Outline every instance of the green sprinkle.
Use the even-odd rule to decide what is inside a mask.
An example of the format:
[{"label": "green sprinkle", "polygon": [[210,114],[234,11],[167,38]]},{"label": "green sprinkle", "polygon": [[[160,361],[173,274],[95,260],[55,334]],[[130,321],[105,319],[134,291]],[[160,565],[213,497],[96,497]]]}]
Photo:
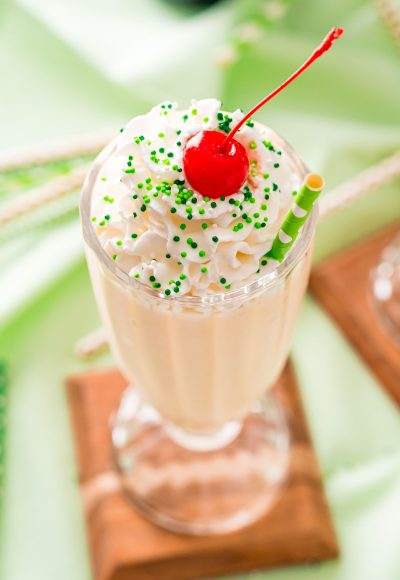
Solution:
[{"label": "green sprinkle", "polygon": [[268,261],[264,259],[261,261],[261,265],[264,266],[266,266],[268,262],[266,262]]},{"label": "green sprinkle", "polygon": [[164,293],[165,293],[165,295],[169,296],[171,294],[171,290],[170,289],[166,289]]},{"label": "green sprinkle", "polygon": [[179,224],[181,225],[179,226],[181,230],[185,230],[186,228],[186,224],[182,223],[183,224]]},{"label": "green sprinkle", "polygon": [[199,256],[201,257],[205,257],[206,256],[206,252],[204,250],[200,250],[199,252]]},{"label": "green sprinkle", "polygon": [[204,215],[205,213],[205,209],[203,208],[199,208],[198,212],[200,215]]},{"label": "green sprinkle", "polygon": [[261,210],[265,211],[266,209],[267,211],[267,205],[263,203],[261,206]]},{"label": "green sprinkle", "polygon": [[187,252],[183,251],[184,252],[180,252],[182,253],[180,254],[182,258],[185,258],[187,256]]},{"label": "green sprinkle", "polygon": [[208,224],[206,223],[202,223],[202,229],[205,230],[208,228]]},{"label": "green sprinkle", "polygon": [[151,282],[155,282],[156,280],[155,276],[153,275],[149,276],[150,283]]},{"label": "green sprinkle", "polygon": [[212,203],[210,204],[212,208],[216,208],[217,207],[217,203],[213,201],[214,202],[210,202]]},{"label": "green sprinkle", "polygon": [[262,142],[265,147],[271,151],[275,151],[275,150],[271,142],[269,141],[264,140],[263,142]]},{"label": "green sprinkle", "polygon": [[117,246],[122,246],[123,244],[124,243],[120,240],[119,239],[116,243]]},{"label": "green sprinkle", "polygon": [[140,278],[140,274],[138,273],[137,272],[134,276],[134,278],[139,279]]},{"label": "green sprinkle", "polygon": [[213,242],[216,243],[220,240],[219,239],[217,236],[213,236],[212,239]]},{"label": "green sprinkle", "polygon": [[176,235],[173,237],[173,241],[178,242],[180,241],[180,237]]},{"label": "green sprinkle", "polygon": [[171,258],[171,254],[168,253],[164,256],[168,259],[170,259]]},{"label": "green sprinkle", "polygon": [[91,220],[92,222],[96,222],[97,218],[96,217],[92,217]]},{"label": "green sprinkle", "polygon": [[226,282],[226,278],[222,277],[220,279],[220,283],[223,284],[227,283]]},{"label": "green sprinkle", "polygon": [[270,174],[268,173],[264,173],[263,176],[264,179],[268,179],[270,176]]},{"label": "green sprinkle", "polygon": [[202,267],[201,270],[202,273],[207,273],[207,268],[206,267]]},{"label": "green sprinkle", "polygon": [[153,288],[157,288],[157,289],[161,287],[161,284],[158,282],[154,282],[152,285]]},{"label": "green sprinkle", "polygon": [[274,168],[279,168],[280,164],[278,163],[274,163]]},{"label": "green sprinkle", "polygon": [[165,134],[163,133],[159,133],[158,136],[160,138],[164,138],[165,136]]},{"label": "green sprinkle", "polygon": [[198,113],[197,109],[192,109],[191,114],[194,116],[196,116]]},{"label": "green sprinkle", "polygon": [[112,259],[115,260],[117,259],[117,254],[113,254]]},{"label": "green sprinkle", "polygon": [[203,122],[207,123],[209,120],[209,118],[208,117],[204,117],[203,120]]},{"label": "green sprinkle", "polygon": [[257,145],[255,141],[252,141],[249,146],[250,146],[250,149],[254,149],[253,150],[257,148]]},{"label": "green sprinkle", "polygon": [[179,276],[181,280],[185,280],[186,279],[186,275],[184,274],[182,274]]}]

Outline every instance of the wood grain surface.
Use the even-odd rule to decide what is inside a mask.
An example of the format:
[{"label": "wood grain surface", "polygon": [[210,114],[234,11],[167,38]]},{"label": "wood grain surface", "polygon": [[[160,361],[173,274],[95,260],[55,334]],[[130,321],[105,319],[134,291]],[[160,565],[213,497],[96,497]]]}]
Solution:
[{"label": "wood grain surface", "polygon": [[371,287],[371,271],[376,266],[383,249],[400,231],[400,222],[396,222],[370,237],[324,261],[312,271],[310,281],[310,291],[330,314],[393,399],[400,405],[400,349],[382,326],[373,302]]},{"label": "wood grain surface", "polygon": [[264,518],[241,531],[226,535],[207,537],[191,537],[168,532],[150,523],[135,511],[121,490],[116,473],[112,469],[110,446],[109,419],[117,405],[125,384],[120,374],[113,370],[95,372],[69,377],[67,386],[89,542],[95,580],[188,580],[278,566],[330,559],[338,555],[338,546],[323,491],[315,455],[310,440],[292,367],[288,365],[273,391],[283,405],[292,435],[291,460],[288,480],[277,502]]}]

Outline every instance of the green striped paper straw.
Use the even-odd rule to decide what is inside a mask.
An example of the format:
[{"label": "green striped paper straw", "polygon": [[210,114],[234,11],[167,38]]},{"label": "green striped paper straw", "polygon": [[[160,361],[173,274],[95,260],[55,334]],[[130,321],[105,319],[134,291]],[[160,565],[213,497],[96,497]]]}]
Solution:
[{"label": "green striped paper straw", "polygon": [[287,215],[278,233],[274,239],[271,249],[266,256],[282,262],[286,255],[293,245],[298,235],[301,228],[307,219],[315,202],[324,186],[324,181],[321,175],[310,173],[306,177],[303,185],[296,197],[294,204]]}]

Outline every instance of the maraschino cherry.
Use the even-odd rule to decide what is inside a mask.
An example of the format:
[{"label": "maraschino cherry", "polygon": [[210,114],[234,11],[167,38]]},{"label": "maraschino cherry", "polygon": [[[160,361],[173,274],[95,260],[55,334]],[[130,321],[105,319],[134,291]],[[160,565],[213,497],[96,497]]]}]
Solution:
[{"label": "maraschino cherry", "polygon": [[247,178],[249,167],[249,159],[245,147],[233,138],[223,147],[226,137],[224,133],[213,131],[202,131],[191,137],[186,146],[183,160],[185,176],[191,187],[203,196],[215,199],[237,193]]},{"label": "maraschino cherry", "polygon": [[186,179],[192,188],[204,197],[216,199],[224,196],[228,197],[238,192],[246,180],[249,168],[249,159],[245,149],[233,136],[254,113],[288,85],[331,47],[333,42],[343,34],[343,28],[333,28],[326,36],[321,43],[300,68],[296,71],[283,83],[252,108],[230,132],[227,136],[223,133],[216,131],[202,131],[193,136],[186,145],[183,158],[183,166]]}]

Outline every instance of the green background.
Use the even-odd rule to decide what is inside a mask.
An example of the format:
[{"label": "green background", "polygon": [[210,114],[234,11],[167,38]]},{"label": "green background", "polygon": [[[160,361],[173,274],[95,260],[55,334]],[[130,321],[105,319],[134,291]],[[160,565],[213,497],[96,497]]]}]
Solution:
[{"label": "green background", "polygon": [[[174,7],[160,0],[21,0],[13,2],[0,3],[0,69],[2,73],[0,96],[0,148],[8,148],[106,129],[118,129],[132,116],[165,99],[177,99],[183,106],[192,97],[220,96],[226,109],[250,106],[294,70],[334,24],[345,28],[345,37],[305,75],[257,115],[290,141],[312,169],[325,175],[328,190],[397,150],[400,142],[400,85],[399,52],[372,2],[357,0],[301,0],[281,4],[281,18],[271,19],[271,3],[255,0],[225,1],[203,11]],[[0,357],[9,365],[10,385],[4,500],[1,507],[0,580],[89,580],[90,571],[63,380],[68,373],[111,362],[109,354],[94,362],[79,362],[72,350],[76,340],[99,324],[84,261],[74,195],[0,230]],[[326,314],[308,296],[299,318],[293,352],[304,402],[340,544],[341,556],[336,562],[249,575],[270,580],[398,580],[400,576],[400,426],[399,413]],[[400,189],[398,180],[319,226],[315,257],[316,261],[400,216]],[[79,161],[0,176],[0,203],[59,173],[67,173]],[[225,69],[215,65],[225,46],[237,56]],[[245,40],[248,22],[257,26],[257,42]]]}]

